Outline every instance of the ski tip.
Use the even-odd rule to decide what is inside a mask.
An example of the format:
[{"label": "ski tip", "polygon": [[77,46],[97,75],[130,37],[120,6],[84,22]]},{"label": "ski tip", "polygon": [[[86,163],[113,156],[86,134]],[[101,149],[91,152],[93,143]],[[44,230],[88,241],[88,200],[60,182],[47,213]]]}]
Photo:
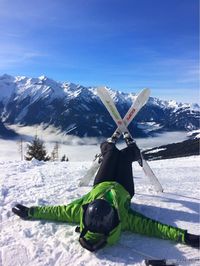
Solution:
[{"label": "ski tip", "polygon": [[164,193],[164,189],[163,188],[159,188],[155,190],[157,191],[155,192],[160,193]]},{"label": "ski tip", "polygon": [[98,87],[97,88],[97,92],[102,91],[108,90],[109,89],[105,86],[100,86]]},{"label": "ski tip", "polygon": [[151,93],[151,90],[148,88],[144,88],[143,91],[142,91],[146,98],[149,98]]},{"label": "ski tip", "polygon": [[151,89],[149,88],[144,88],[143,91],[145,91],[147,93],[148,91],[149,95],[151,93]]}]

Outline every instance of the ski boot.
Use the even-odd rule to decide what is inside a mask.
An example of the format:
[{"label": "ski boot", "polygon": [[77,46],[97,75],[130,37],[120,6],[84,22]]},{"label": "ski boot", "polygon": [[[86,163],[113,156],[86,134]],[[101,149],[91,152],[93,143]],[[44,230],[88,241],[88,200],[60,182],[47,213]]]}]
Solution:
[{"label": "ski boot", "polygon": [[111,137],[107,139],[107,142],[110,143],[116,144],[117,140],[120,138],[121,134],[121,133],[117,131],[115,132],[114,133]]},{"label": "ski boot", "polygon": [[135,141],[134,140],[128,132],[124,132],[123,135],[123,137],[128,147],[129,146],[133,144],[135,144]]},{"label": "ski boot", "polygon": [[96,154],[94,159],[93,162],[96,161],[97,161],[99,165],[102,161],[103,159],[103,157],[101,153],[97,154]]},{"label": "ski boot", "polygon": [[143,164],[143,161],[141,152],[137,145],[135,141],[130,135],[128,132],[124,132],[123,135],[123,137],[127,145],[128,146],[132,146],[130,147],[134,148],[134,157],[136,161],[138,161],[139,164],[142,168]]}]

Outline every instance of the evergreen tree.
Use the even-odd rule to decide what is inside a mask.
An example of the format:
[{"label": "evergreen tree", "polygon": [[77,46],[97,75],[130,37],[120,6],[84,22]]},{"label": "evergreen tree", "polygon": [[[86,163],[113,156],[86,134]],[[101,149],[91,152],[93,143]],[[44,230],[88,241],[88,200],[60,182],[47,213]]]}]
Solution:
[{"label": "evergreen tree", "polygon": [[61,159],[61,162],[64,162],[66,158],[66,156],[64,154]]},{"label": "evergreen tree", "polygon": [[56,143],[51,154],[51,160],[54,161],[58,160],[59,154],[58,156],[59,145],[57,141]]},{"label": "evergreen tree", "polygon": [[27,145],[27,153],[25,157],[26,160],[32,160],[34,158],[40,161],[47,161],[51,159],[49,158],[51,157],[47,156],[45,147],[43,141],[40,140],[36,135],[32,142],[31,143]]},{"label": "evergreen tree", "polygon": [[63,155],[61,159],[61,162],[68,161],[69,161],[68,157],[65,156],[67,155]]}]

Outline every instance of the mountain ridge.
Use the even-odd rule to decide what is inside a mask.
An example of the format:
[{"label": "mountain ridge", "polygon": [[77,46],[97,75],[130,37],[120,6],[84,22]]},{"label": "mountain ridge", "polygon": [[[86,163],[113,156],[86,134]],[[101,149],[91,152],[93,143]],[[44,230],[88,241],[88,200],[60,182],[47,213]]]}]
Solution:
[{"label": "mountain ridge", "polygon": [[[76,125],[76,130],[72,133],[80,137],[86,136],[91,137],[108,136],[112,134],[115,129],[115,125],[98,97],[96,93],[96,87],[86,87],[68,82],[57,82],[45,76],[37,78],[31,78],[23,76],[15,77],[5,74],[0,77],[0,109],[1,119],[3,123],[11,124],[30,125],[35,125],[43,123],[59,128],[64,132],[72,126]],[[199,127],[200,108],[198,104],[178,103],[173,100],[169,101],[165,101],[151,97],[147,103],[139,113],[136,118],[130,126],[130,130],[134,132],[134,137],[143,137],[152,135],[159,132],[178,130],[188,131],[198,129]],[[109,88],[109,90],[120,112],[123,117],[137,95],[134,93],[127,93],[119,91],[115,91]]]}]

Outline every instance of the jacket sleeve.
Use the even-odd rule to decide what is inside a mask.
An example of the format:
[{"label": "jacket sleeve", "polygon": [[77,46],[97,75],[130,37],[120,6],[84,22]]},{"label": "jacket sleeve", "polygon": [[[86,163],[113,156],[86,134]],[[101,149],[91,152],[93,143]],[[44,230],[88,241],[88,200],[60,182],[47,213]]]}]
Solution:
[{"label": "jacket sleeve", "polygon": [[51,220],[63,222],[75,223],[79,223],[80,221],[80,215],[82,204],[84,198],[83,197],[81,198],[76,200],[67,205],[59,206],[39,206],[31,207],[29,211],[29,216],[31,219],[44,220]]},{"label": "jacket sleeve", "polygon": [[131,231],[134,233],[142,234],[147,236],[165,239],[173,240],[177,242],[185,243],[185,236],[186,230],[181,229],[176,227],[170,226],[149,218],[145,216],[130,209],[128,217],[127,226],[127,230]]}]

